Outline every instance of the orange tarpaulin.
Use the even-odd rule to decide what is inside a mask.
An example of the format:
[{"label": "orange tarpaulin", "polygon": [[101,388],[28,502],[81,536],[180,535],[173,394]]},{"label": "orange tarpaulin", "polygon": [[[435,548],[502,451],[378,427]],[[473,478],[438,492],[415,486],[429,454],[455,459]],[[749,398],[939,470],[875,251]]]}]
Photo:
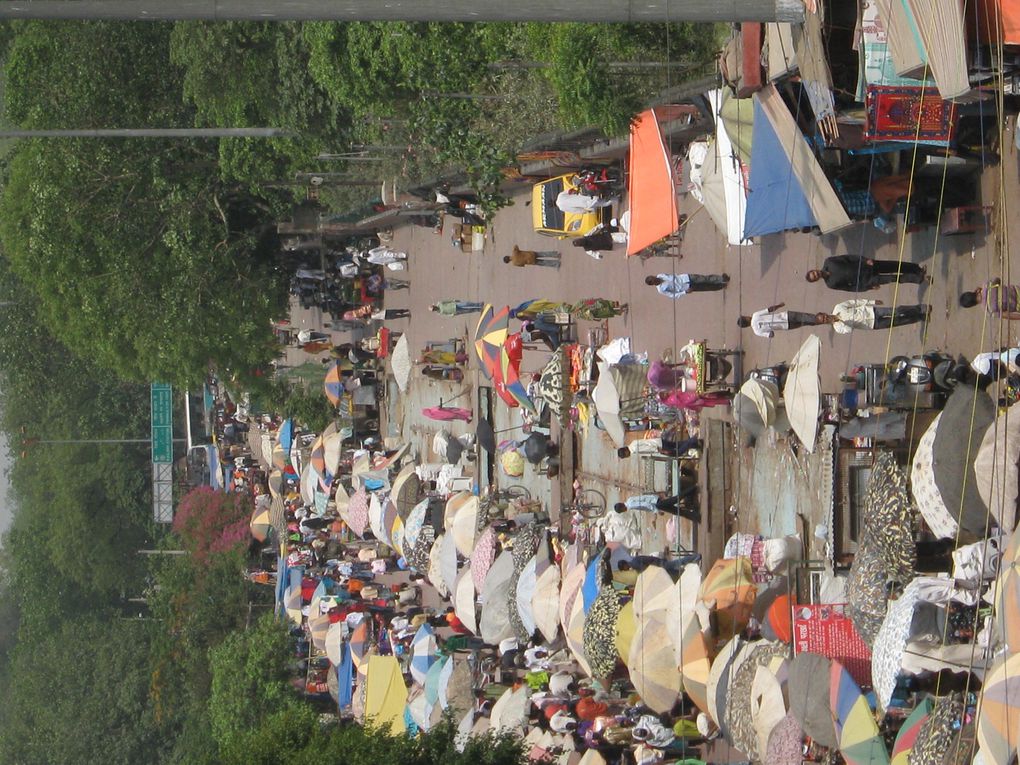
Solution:
[{"label": "orange tarpaulin", "polygon": [[628,182],[630,221],[627,256],[634,255],[663,238],[669,236],[678,229],[678,215],[675,186],[670,153],[665,143],[658,120],[666,118],[662,110],[649,110],[639,114],[631,127],[629,157],[630,174]]},{"label": "orange tarpaulin", "polygon": [[[1020,44],[1020,0],[981,0],[978,4],[979,18],[977,22],[979,38],[982,42],[989,43],[1000,41],[1005,45]],[[968,13],[968,20],[973,26],[974,20]]]}]

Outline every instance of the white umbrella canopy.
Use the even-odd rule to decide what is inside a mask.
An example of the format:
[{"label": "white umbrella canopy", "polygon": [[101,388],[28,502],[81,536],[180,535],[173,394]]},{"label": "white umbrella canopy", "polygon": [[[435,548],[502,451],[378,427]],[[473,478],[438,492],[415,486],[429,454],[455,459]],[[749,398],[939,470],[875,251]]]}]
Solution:
[{"label": "white umbrella canopy", "polygon": [[632,684],[646,706],[658,713],[668,712],[675,703],[682,687],[682,678],[675,658],[673,646],[669,639],[663,611],[645,617],[638,625],[637,632],[631,645],[627,666]]},{"label": "white umbrella canopy", "polygon": [[566,572],[562,579],[562,583],[560,589],[558,614],[561,626],[566,630],[569,624],[573,603],[580,595],[580,590],[586,574],[586,566],[582,563],[578,562]]},{"label": "white umbrella canopy", "polygon": [[559,622],[558,618],[560,574],[559,567],[550,564],[538,577],[531,603],[536,625],[547,641],[551,642],[556,639],[559,628]]},{"label": "white umbrella canopy", "polygon": [[584,650],[583,636],[586,617],[583,605],[583,599],[579,591],[573,601],[568,621],[564,626],[564,630],[567,646],[582,669],[590,678],[593,674],[586,654]]},{"label": "white umbrella canopy", "polygon": [[494,645],[513,634],[513,629],[509,621],[509,611],[507,607],[511,581],[514,571],[512,552],[508,550],[500,554],[488,572],[481,595],[482,610],[479,627],[482,639],[486,642]]},{"label": "white umbrella canopy", "polygon": [[533,635],[537,626],[532,603],[537,587],[537,576],[538,554],[530,558],[519,575],[515,594],[517,610],[524,628],[528,635]]},{"label": "white umbrella canopy", "polygon": [[618,447],[625,446],[625,430],[624,419],[639,415],[643,409],[643,394],[646,381],[646,371],[644,365],[634,364],[611,365],[605,362],[598,362],[600,376],[592,393],[592,399],[606,432]]},{"label": "white umbrella canopy", "polygon": [[446,585],[442,571],[442,550],[446,540],[446,534],[441,534],[434,541],[429,554],[429,565],[427,577],[442,597],[447,597],[449,590]]},{"label": "white umbrella canopy", "polygon": [[808,452],[813,454],[818,430],[818,420],[821,410],[820,386],[818,373],[820,341],[816,335],[810,335],[804,341],[791,363],[784,389],[785,408],[792,428]]},{"label": "white umbrella canopy", "polygon": [[469,499],[463,501],[453,516],[452,521],[447,527],[455,542],[458,552],[465,557],[470,557],[474,547],[475,540],[477,536],[477,527],[480,504],[478,496],[471,495]]},{"label": "white umbrella canopy", "polygon": [[[682,654],[682,635],[686,633],[688,624],[697,619],[701,626],[708,621],[709,610],[698,598],[702,578],[699,565],[691,563],[685,566],[675,586],[675,596],[670,602],[665,615],[668,634],[674,649],[676,660],[679,665]],[[704,621],[700,621],[704,615]]]},{"label": "white umbrella canopy", "polygon": [[388,498],[378,492],[372,492],[369,507],[369,525],[376,539],[388,546],[392,546],[389,531],[385,526],[385,506]]},{"label": "white umbrella canopy", "polygon": [[781,683],[767,666],[759,666],[752,682],[750,710],[758,740],[758,753],[762,756],[767,750],[769,737],[772,731],[784,718],[787,712]]},{"label": "white umbrella canopy", "polygon": [[390,364],[394,379],[402,393],[407,391],[413,366],[406,333],[399,338],[390,355]]},{"label": "white umbrella canopy", "polygon": [[918,442],[913,459],[910,477],[911,490],[915,501],[931,532],[938,538],[954,538],[959,528],[955,515],[947,508],[935,479],[933,446],[942,414],[940,413],[931,424]]},{"label": "white umbrella canopy", "polygon": [[659,566],[650,566],[641,572],[636,581],[632,600],[635,618],[640,622],[645,618],[657,613],[665,614],[669,610],[676,610],[679,592],[672,578],[665,569]]},{"label": "white umbrella canopy", "polygon": [[447,592],[453,594],[456,581],[458,568],[457,563],[457,550],[455,541],[451,534],[447,533],[443,535],[443,542],[441,550],[440,568],[442,576]]},{"label": "white umbrella canopy", "polygon": [[1017,466],[1020,461],[1020,409],[1010,408],[998,416],[993,426],[986,431],[976,455],[974,467],[977,478],[977,488],[983,501],[1002,529],[1012,529],[1016,524],[1016,513],[1017,499],[1020,492],[1020,471]]},{"label": "white umbrella canopy", "polygon": [[493,731],[513,731],[525,725],[528,719],[529,689],[526,684],[522,684],[520,688],[506,690],[502,696],[496,701],[492,708],[489,719],[490,727]]},{"label": "white umbrella canopy", "polygon": [[330,662],[336,667],[341,663],[343,642],[346,630],[346,625],[343,621],[339,621],[330,625],[325,638],[325,650]]}]

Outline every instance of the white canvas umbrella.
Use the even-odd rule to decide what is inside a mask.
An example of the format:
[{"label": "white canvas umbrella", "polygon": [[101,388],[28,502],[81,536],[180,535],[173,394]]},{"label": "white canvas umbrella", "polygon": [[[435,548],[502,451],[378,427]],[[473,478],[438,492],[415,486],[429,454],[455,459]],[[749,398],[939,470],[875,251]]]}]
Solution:
[{"label": "white canvas umbrella", "polygon": [[406,392],[409,384],[412,370],[412,363],[406,334],[402,334],[393,349],[390,356],[390,366],[396,382],[401,392]]},{"label": "white canvas umbrella", "polygon": [[465,565],[457,576],[453,590],[452,598],[456,615],[468,630],[476,634],[478,630],[475,604],[476,594],[470,565]]},{"label": "white canvas umbrella", "polygon": [[818,372],[820,341],[816,335],[810,335],[805,340],[792,361],[784,389],[784,399],[786,411],[792,428],[808,452],[813,453],[817,436],[819,418],[821,410],[820,388]]},{"label": "white canvas umbrella", "polygon": [[532,603],[537,588],[537,576],[538,554],[530,558],[519,575],[515,594],[517,610],[526,633],[531,635],[535,632],[536,624]]}]

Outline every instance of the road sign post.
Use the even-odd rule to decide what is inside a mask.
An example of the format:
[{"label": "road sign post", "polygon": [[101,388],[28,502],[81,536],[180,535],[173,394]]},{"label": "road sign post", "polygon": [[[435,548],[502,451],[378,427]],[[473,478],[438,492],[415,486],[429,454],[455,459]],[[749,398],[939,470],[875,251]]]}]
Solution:
[{"label": "road sign post", "polygon": [[172,481],[173,446],[173,408],[172,385],[164,383],[152,383],[150,387],[151,421],[151,459],[153,467],[153,517],[156,523],[168,523],[173,520]]}]

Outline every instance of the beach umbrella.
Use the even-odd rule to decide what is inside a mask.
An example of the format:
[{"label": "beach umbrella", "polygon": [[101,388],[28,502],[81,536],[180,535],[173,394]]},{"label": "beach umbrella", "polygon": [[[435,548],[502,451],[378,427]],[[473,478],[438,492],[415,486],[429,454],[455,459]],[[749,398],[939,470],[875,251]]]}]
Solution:
[{"label": "beach umbrella", "polygon": [[259,463],[263,469],[267,469],[272,465],[265,457],[262,446],[263,432],[258,426],[251,426],[247,434],[247,443],[253,456]]},{"label": "beach umbrella", "polygon": [[887,596],[886,584],[889,580],[885,562],[876,545],[871,543],[868,537],[864,537],[851,565],[846,588],[847,598],[846,615],[850,618],[861,637],[869,646],[873,645],[884,618],[886,610]]},{"label": "beach umbrella", "polygon": [[315,492],[318,487],[319,476],[310,459],[302,468],[299,481],[300,493],[302,499],[306,505],[313,505],[315,497]]},{"label": "beach umbrella", "polygon": [[992,592],[994,597],[994,625],[995,633],[1006,646],[1010,653],[1020,653],[1020,527],[1013,533],[1000,561],[1000,573],[993,586]]},{"label": "beach umbrella", "polygon": [[536,319],[540,314],[557,312],[563,309],[563,302],[540,298],[525,300],[510,311],[511,317],[523,320]]},{"label": "beach umbrella", "polygon": [[368,494],[364,487],[361,487],[351,496],[347,511],[348,515],[348,525],[352,532],[358,537],[362,537],[369,524],[369,511],[370,499]]},{"label": "beach umbrella", "polygon": [[656,614],[648,617],[640,624],[633,641],[627,663],[630,679],[643,703],[657,713],[667,713],[674,705],[681,689],[681,675],[678,669],[663,615]]},{"label": "beach umbrella", "polygon": [[287,616],[292,622],[298,625],[302,623],[303,616],[302,611],[302,597],[300,581],[300,576],[297,585],[292,584],[286,589],[284,597],[284,609]]},{"label": "beach umbrella", "polygon": [[316,609],[310,607],[310,614],[307,621],[311,642],[319,650],[325,650],[325,643],[326,635],[331,625],[329,616],[325,614],[316,613]]},{"label": "beach umbrella", "polygon": [[921,437],[915,450],[911,472],[911,489],[917,506],[931,532],[938,538],[955,538],[958,528],[955,516],[948,508],[935,481],[933,446],[937,429],[942,416],[941,412]]},{"label": "beach umbrella", "polygon": [[473,338],[475,351],[480,363],[481,369],[487,378],[492,379],[493,373],[499,363],[500,350],[507,337],[508,330],[509,308],[505,306],[498,309],[487,303],[483,308],[474,332]]},{"label": "beach umbrella", "polygon": [[523,683],[518,689],[508,688],[504,693],[494,704],[490,713],[489,720],[490,728],[494,731],[514,731],[526,725],[528,718],[529,696],[529,687]]},{"label": "beach umbrella", "polygon": [[438,651],[435,633],[431,626],[425,624],[418,629],[411,641],[411,650],[410,673],[414,681],[424,686],[426,676],[431,666],[438,659]]},{"label": "beach umbrella", "polygon": [[898,733],[892,750],[891,765],[909,765],[911,752],[921,730],[933,707],[933,701],[929,698],[924,698],[918,704],[904,722]]},{"label": "beach umbrella", "polygon": [[406,551],[414,548],[417,542],[428,515],[430,501],[427,497],[414,506],[404,522],[404,532],[403,543]]},{"label": "beach umbrella", "polygon": [[787,713],[781,721],[770,732],[763,761],[769,765],[801,765],[803,761],[803,746],[804,732],[795,716],[791,713]]},{"label": "beach umbrella", "polygon": [[486,643],[496,645],[502,640],[514,634],[509,620],[509,611],[507,606],[514,570],[512,553],[506,550],[498,556],[487,574],[481,594],[481,617],[479,625],[480,635]]},{"label": "beach umbrella", "polygon": [[762,627],[762,634],[769,639],[789,643],[792,639],[792,609],[793,605],[791,597],[786,594],[781,594],[773,600],[766,612]]},{"label": "beach umbrella", "polygon": [[619,658],[624,662],[628,660],[635,635],[637,631],[637,622],[634,615],[633,601],[629,600],[621,608],[617,619],[614,640],[614,644]]},{"label": "beach umbrella", "polygon": [[586,616],[582,635],[585,655],[588,660],[593,676],[597,678],[608,678],[616,667],[617,657],[615,641],[616,635],[616,626],[620,612],[619,598],[615,590],[610,587],[602,590],[596,598],[590,610]]},{"label": "beach umbrella", "polygon": [[442,572],[442,553],[446,538],[446,534],[440,534],[434,541],[430,548],[427,578],[437,590],[442,597],[446,597],[449,593]]},{"label": "beach umbrella", "polygon": [[820,341],[816,335],[809,335],[805,340],[791,362],[783,392],[785,407],[792,428],[808,453],[813,453],[817,436],[818,424],[821,408],[821,398],[818,372]]},{"label": "beach umbrella", "polygon": [[451,708],[458,713],[464,710],[471,710],[474,705],[472,675],[471,667],[467,661],[455,661],[452,657],[444,667],[440,680],[439,691],[439,701],[443,709]]},{"label": "beach umbrella", "polygon": [[933,469],[936,485],[944,503],[964,530],[982,538],[987,535],[988,510],[977,488],[979,482],[974,465],[982,440],[996,418],[996,403],[988,393],[961,383],[955,387],[940,415],[932,447]]},{"label": "beach umbrella", "polygon": [[560,590],[559,607],[558,613],[561,626],[566,630],[569,623],[570,616],[572,612],[574,600],[579,596],[581,586],[585,578],[587,567],[580,562],[569,569],[563,578]]},{"label": "beach umbrella", "polygon": [[265,542],[269,537],[274,529],[271,519],[271,515],[269,506],[264,508],[256,508],[250,520],[250,531],[252,536],[260,542]]},{"label": "beach umbrella", "polygon": [[874,545],[885,564],[888,579],[892,581],[905,582],[911,577],[915,567],[914,516],[906,475],[891,452],[883,452],[878,456],[872,469],[864,499],[864,511],[862,518],[861,542],[868,545]]},{"label": "beach umbrella", "polygon": [[421,482],[417,474],[413,463],[409,463],[402,468],[392,483],[390,493],[390,501],[394,504],[399,515],[402,519],[407,518],[418,503],[419,499]]},{"label": "beach umbrella", "polygon": [[346,626],[343,621],[330,624],[325,637],[325,650],[330,662],[335,666],[339,665],[342,657],[342,649],[345,644],[344,638],[344,634]]},{"label": "beach umbrella", "polygon": [[431,718],[434,706],[428,700],[425,695],[423,690],[419,688],[414,688],[409,693],[406,708],[406,716],[404,722],[408,726],[409,730],[413,730],[408,722],[407,717],[409,717],[412,724],[423,731],[427,731],[431,726]]},{"label": "beach umbrella", "polygon": [[683,690],[689,695],[697,707],[707,713],[711,712],[708,700],[708,685],[712,663],[711,643],[701,628],[698,619],[687,620],[681,639],[681,645],[679,666],[681,673]]},{"label": "beach umbrella", "polygon": [[377,540],[388,546],[391,546],[388,530],[385,526],[385,521],[386,505],[388,501],[387,495],[383,492],[373,492],[370,499],[368,515],[370,529]]},{"label": "beach umbrella", "polygon": [[559,628],[558,612],[560,592],[560,569],[554,565],[549,565],[538,576],[532,601],[532,611],[534,615],[535,623],[545,639],[550,642],[556,639]]},{"label": "beach umbrella", "polygon": [[525,461],[522,455],[516,450],[506,450],[500,456],[500,465],[504,473],[510,477],[519,477],[524,474],[525,466]]},{"label": "beach umbrella", "polygon": [[478,535],[473,549],[470,556],[470,568],[474,583],[474,588],[479,592],[484,586],[485,578],[496,556],[496,548],[497,536],[493,527],[489,526]]},{"label": "beach umbrella", "polygon": [[832,662],[830,678],[830,704],[841,754],[848,765],[888,765],[889,759],[885,744],[871,709],[857,684],[846,669],[838,662]]},{"label": "beach umbrella", "polygon": [[452,593],[455,584],[458,568],[457,549],[453,536],[448,533],[443,535],[442,545],[440,555],[440,568],[445,588],[447,593]]},{"label": "beach umbrella", "polygon": [[413,366],[406,334],[402,334],[395,345],[390,356],[390,364],[391,370],[398,387],[401,392],[407,392]]},{"label": "beach umbrella", "polygon": [[1015,527],[1017,501],[1020,489],[1020,411],[1011,407],[997,417],[993,426],[988,428],[978,449],[974,464],[974,468],[977,479],[977,488],[982,500],[998,523],[999,527],[1007,530]]},{"label": "beach umbrella", "polygon": [[423,687],[425,697],[430,704],[437,704],[439,701],[439,689],[446,666],[452,662],[452,657],[439,656],[436,661],[432,663],[426,675]]},{"label": "beach umbrella", "polygon": [[986,763],[1011,763],[1018,752],[1020,724],[1020,653],[1005,653],[993,664],[985,675],[979,701],[977,721],[977,738]]},{"label": "beach umbrella", "polygon": [[635,618],[640,622],[647,616],[657,613],[661,613],[665,616],[666,612],[676,612],[678,605],[679,592],[672,578],[666,570],[659,566],[651,565],[641,572],[637,578],[634,589],[633,598]]},{"label": "beach umbrella", "polygon": [[268,476],[267,482],[269,487],[270,493],[272,497],[277,497],[282,495],[284,479],[282,471],[278,469],[273,469]]},{"label": "beach umbrella", "polygon": [[744,557],[717,560],[702,581],[698,598],[711,609],[729,614],[735,624],[745,624],[751,613],[757,592],[750,560]]},{"label": "beach umbrella", "polygon": [[482,448],[491,454],[495,453],[497,449],[495,434],[495,430],[490,422],[484,418],[480,418],[476,426],[475,437],[476,443]]},{"label": "beach umbrella", "polygon": [[[700,565],[691,562],[685,566],[675,585],[675,595],[670,598],[666,613],[666,621],[678,664],[681,662],[683,636],[687,633],[688,625],[693,622],[699,631],[708,623],[709,615],[707,607],[699,601],[698,596],[702,579]],[[701,620],[704,613],[704,622]]]},{"label": "beach umbrella", "polygon": [[633,256],[655,243],[673,234],[678,228],[678,213],[676,195],[676,180],[672,157],[659,121],[669,119],[668,107],[643,111],[635,117],[630,126],[628,187],[630,220],[627,256]]},{"label": "beach umbrella", "polygon": [[524,631],[529,637],[533,635],[537,627],[533,610],[532,602],[537,586],[537,568],[540,557],[536,554],[530,558],[519,575],[516,584],[515,603]]},{"label": "beach umbrella", "polygon": [[463,500],[452,519],[447,524],[447,530],[454,541],[458,552],[465,557],[470,557],[477,537],[480,503],[477,496],[472,495],[469,499]]},{"label": "beach umbrella", "polygon": [[564,627],[564,634],[567,647],[580,667],[589,677],[594,676],[584,650],[584,628],[586,616],[582,598],[579,593],[573,600],[568,619]]},{"label": "beach umbrella", "polygon": [[750,716],[757,738],[757,754],[759,758],[767,751],[769,739],[773,730],[786,717],[787,711],[781,683],[767,666],[757,666],[752,682],[750,698]]},{"label": "beach umbrella", "polygon": [[461,569],[455,581],[452,594],[452,598],[456,615],[468,630],[474,633],[478,632],[475,603],[476,592],[470,564]]},{"label": "beach umbrella", "polygon": [[365,700],[364,715],[366,720],[394,735],[401,735],[404,731],[403,717],[408,695],[403,679],[399,662],[395,657],[373,655],[368,659],[365,684]]},{"label": "beach umbrella", "polygon": [[760,437],[775,423],[780,397],[778,388],[773,382],[753,377],[745,381],[734,398],[731,406],[734,420],[738,427],[756,437]]},{"label": "beach umbrella", "polygon": [[599,378],[592,392],[592,399],[602,425],[616,446],[621,447],[625,445],[625,420],[640,416],[643,410],[646,379],[645,367],[640,364],[622,364],[612,365],[599,361],[598,366],[600,373]]},{"label": "beach umbrella", "polygon": [[823,746],[831,748],[837,747],[839,742],[837,738],[829,705],[831,664],[828,659],[815,653],[806,652],[796,655],[791,661],[788,672],[787,690],[791,712],[803,729],[806,734]]},{"label": "beach umbrella", "polygon": [[569,377],[565,352],[557,348],[541,371],[541,376],[538,385],[538,394],[558,419],[562,419],[568,413],[572,400],[572,395],[569,388]]},{"label": "beach umbrella", "polygon": [[536,465],[541,463],[549,453],[550,439],[547,435],[536,431],[531,433],[527,439],[522,443],[524,454],[529,463]]},{"label": "beach umbrella", "polygon": [[732,736],[727,727],[726,704],[728,690],[734,671],[742,660],[746,659],[748,644],[739,636],[735,636],[726,643],[712,662],[706,689],[709,716],[714,720],[719,727],[721,734],[732,742]]},{"label": "beach umbrella", "polygon": [[476,495],[469,491],[461,491],[454,494],[447,499],[444,509],[444,518],[443,522],[444,528],[449,529],[452,525],[453,520],[457,513],[464,505],[475,501]]},{"label": "beach umbrella", "polygon": [[334,406],[338,406],[345,391],[341,373],[343,369],[341,363],[334,361],[328,365],[324,381],[324,391],[327,398]]},{"label": "beach umbrella", "polygon": [[872,682],[879,710],[888,709],[902,666],[902,658],[911,633],[916,604],[921,600],[921,577],[907,584],[899,598],[891,602],[876,636],[872,648]]},{"label": "beach umbrella", "polygon": [[528,394],[526,387],[520,379],[521,345],[520,333],[516,333],[508,336],[500,350],[498,364],[492,376],[493,386],[501,399],[511,407],[521,407],[533,412],[537,411],[533,402]]}]

